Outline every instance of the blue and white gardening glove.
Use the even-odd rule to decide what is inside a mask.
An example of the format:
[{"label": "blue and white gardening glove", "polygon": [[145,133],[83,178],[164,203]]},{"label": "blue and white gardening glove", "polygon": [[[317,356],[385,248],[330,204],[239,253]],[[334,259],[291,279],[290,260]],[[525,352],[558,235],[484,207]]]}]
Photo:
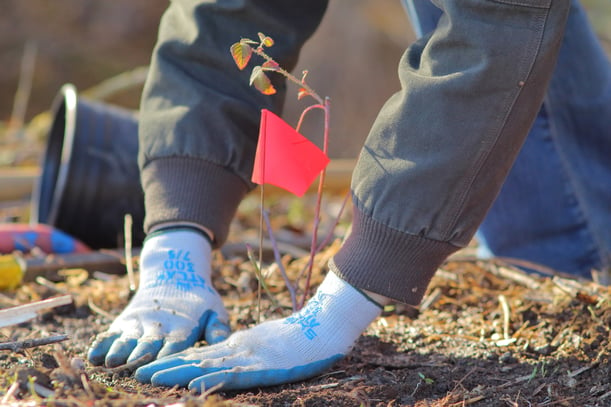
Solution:
[{"label": "blue and white gardening glove", "polygon": [[380,314],[382,308],[362,293],[342,280],[333,273],[329,273],[315,294],[302,310],[286,318],[265,322],[250,329],[234,333],[226,341],[210,346],[199,348],[192,348],[174,355],[160,359],[138,369],[135,374],[137,380],[158,385],[170,386],[179,385],[201,392],[219,385],[217,389],[234,390],[281,384],[305,379],[323,372],[348,353],[355,341],[369,324]]},{"label": "blue and white gardening glove", "polygon": [[95,365],[104,364],[108,367],[115,367],[138,359],[149,353],[153,358],[166,356],[187,349],[202,337],[210,344],[220,342],[229,336],[228,316],[219,294],[211,285],[211,245],[203,235],[193,229],[177,228],[157,231],[148,236],[144,243],[140,258],[140,281],[138,290],[126,308],[114,321],[105,333],[98,335],[88,352],[88,359]]}]

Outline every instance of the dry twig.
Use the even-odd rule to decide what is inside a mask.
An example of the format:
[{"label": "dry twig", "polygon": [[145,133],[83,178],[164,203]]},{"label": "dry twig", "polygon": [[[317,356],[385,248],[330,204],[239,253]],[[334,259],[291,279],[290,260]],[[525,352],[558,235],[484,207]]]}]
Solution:
[{"label": "dry twig", "polygon": [[124,217],[124,230],[125,252],[125,257],[126,267],[129,284],[129,288],[131,292],[135,292],[136,286],[134,275],[133,267],[132,246],[132,226],[133,222],[131,214],[126,214]]},{"label": "dry twig", "polygon": [[0,351],[5,350],[9,350],[13,352],[18,352],[24,349],[47,345],[60,342],[69,339],[68,335],[58,335],[45,338],[31,339],[22,341],[6,342],[0,343]]},{"label": "dry twig", "polygon": [[69,295],[62,296],[18,306],[0,310],[0,328],[25,322],[36,317],[37,316],[37,312],[48,308],[52,308],[72,303],[72,296]]}]

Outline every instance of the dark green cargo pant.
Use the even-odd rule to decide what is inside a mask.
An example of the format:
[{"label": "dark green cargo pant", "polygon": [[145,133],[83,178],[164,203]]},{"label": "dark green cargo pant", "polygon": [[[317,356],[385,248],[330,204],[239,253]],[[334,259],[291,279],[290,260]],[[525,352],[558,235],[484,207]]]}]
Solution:
[{"label": "dark green cargo pant", "polygon": [[[439,0],[434,2],[445,11],[437,29],[408,48],[400,61],[399,76],[403,88],[389,99],[378,115],[361,152],[352,180],[354,210],[353,231],[330,265],[331,270],[355,286],[411,304],[418,304],[434,272],[447,256],[469,242],[494,199],[525,138],[541,103],[554,66],[569,7],[570,0]],[[252,187],[250,180],[261,108],[281,112],[286,87],[281,77],[274,77],[277,95],[264,97],[248,85],[248,72],[237,71],[228,48],[241,37],[257,38],[259,30],[277,41],[270,52],[288,70],[295,65],[300,49],[319,24],[326,8],[326,0],[299,1],[277,0],[173,1],[164,15],[141,105],[140,134],[140,162],[146,212],[145,229],[167,222],[194,222],[214,231],[216,246],[224,242],[231,219],[241,199]]]}]

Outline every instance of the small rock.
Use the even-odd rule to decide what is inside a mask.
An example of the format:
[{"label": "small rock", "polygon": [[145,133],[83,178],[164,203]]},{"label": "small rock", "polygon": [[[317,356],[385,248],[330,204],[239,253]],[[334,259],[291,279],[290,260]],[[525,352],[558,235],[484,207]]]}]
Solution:
[{"label": "small rock", "polygon": [[499,360],[501,363],[508,364],[512,364],[517,362],[517,360],[513,355],[511,352],[505,352],[504,354],[500,356]]}]

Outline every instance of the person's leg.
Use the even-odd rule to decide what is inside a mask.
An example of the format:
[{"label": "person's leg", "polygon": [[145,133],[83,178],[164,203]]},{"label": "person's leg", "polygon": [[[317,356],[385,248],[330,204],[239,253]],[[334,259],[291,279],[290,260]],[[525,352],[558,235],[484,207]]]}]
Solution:
[{"label": "person's leg", "polygon": [[304,309],[284,319],[268,321],[250,329],[236,333],[225,341],[205,348],[187,350],[138,369],[136,376],[139,380],[167,385],[185,385],[200,391],[217,385],[232,390],[283,383],[308,378],[325,370],[346,353],[367,325],[379,314],[381,309],[365,295],[364,290],[412,304],[418,304],[434,271],[449,254],[469,242],[502,183],[541,104],[555,61],[568,9],[568,1],[562,0],[446,0],[443,4],[445,14],[434,34],[410,47],[401,60],[399,73],[404,88],[388,101],[381,111],[362,151],[353,179],[355,214],[352,232],[330,264],[331,271]]},{"label": "person's leg", "polygon": [[[611,180],[611,160],[609,160],[611,145],[611,67],[578,1],[573,0],[558,62],[543,105],[527,138],[496,200],[477,233],[481,257],[500,256],[526,260],[568,273],[589,276],[592,268],[609,268],[611,253],[611,212],[607,209],[611,203]],[[429,0],[404,0],[409,17],[417,35],[424,35],[435,28],[442,11]],[[571,146],[577,142],[579,147]]]},{"label": "person's leg", "polygon": [[519,258],[542,264],[564,272],[589,277],[591,269],[603,270],[611,267],[611,66],[593,31],[581,6],[574,0],[572,6],[556,69],[550,83],[543,107],[524,146],[523,150],[490,212],[482,224],[478,236],[484,247],[495,255]]},{"label": "person's leg", "polygon": [[431,32],[435,29],[442,14],[442,11],[439,7],[435,6],[431,0],[401,0],[404,6],[413,30],[417,38],[419,38]]},{"label": "person's leg", "polygon": [[469,243],[499,191],[524,141],[541,105],[561,41],[570,1],[505,1],[447,0],[434,2],[444,11],[435,30],[414,43],[401,60],[400,75],[402,90],[393,96],[382,108],[360,155],[352,182],[355,218],[352,233],[331,263],[331,268],[353,285],[415,305],[419,302],[433,273],[449,254]]},{"label": "person's leg", "polygon": [[211,250],[224,244],[231,220],[241,199],[253,186],[250,179],[258,133],[260,112],[263,107],[279,113],[283,104],[286,86],[281,75],[274,75],[272,79],[278,92],[273,96],[263,95],[249,85],[249,71],[239,72],[230,53],[230,46],[244,37],[258,39],[259,30],[275,39],[274,56],[287,70],[294,68],[300,48],[317,27],[326,9],[327,1],[254,0],[245,2],[174,0],[161,20],[159,37],[143,94],[139,122],[139,164],[145,199],[145,231],[147,235],[140,258],[140,285],[133,299],[104,334],[99,335],[87,355],[93,363],[114,366],[139,359],[147,354],[157,357],[183,350],[204,337],[209,344],[225,339],[229,335],[228,316],[211,280]]}]

